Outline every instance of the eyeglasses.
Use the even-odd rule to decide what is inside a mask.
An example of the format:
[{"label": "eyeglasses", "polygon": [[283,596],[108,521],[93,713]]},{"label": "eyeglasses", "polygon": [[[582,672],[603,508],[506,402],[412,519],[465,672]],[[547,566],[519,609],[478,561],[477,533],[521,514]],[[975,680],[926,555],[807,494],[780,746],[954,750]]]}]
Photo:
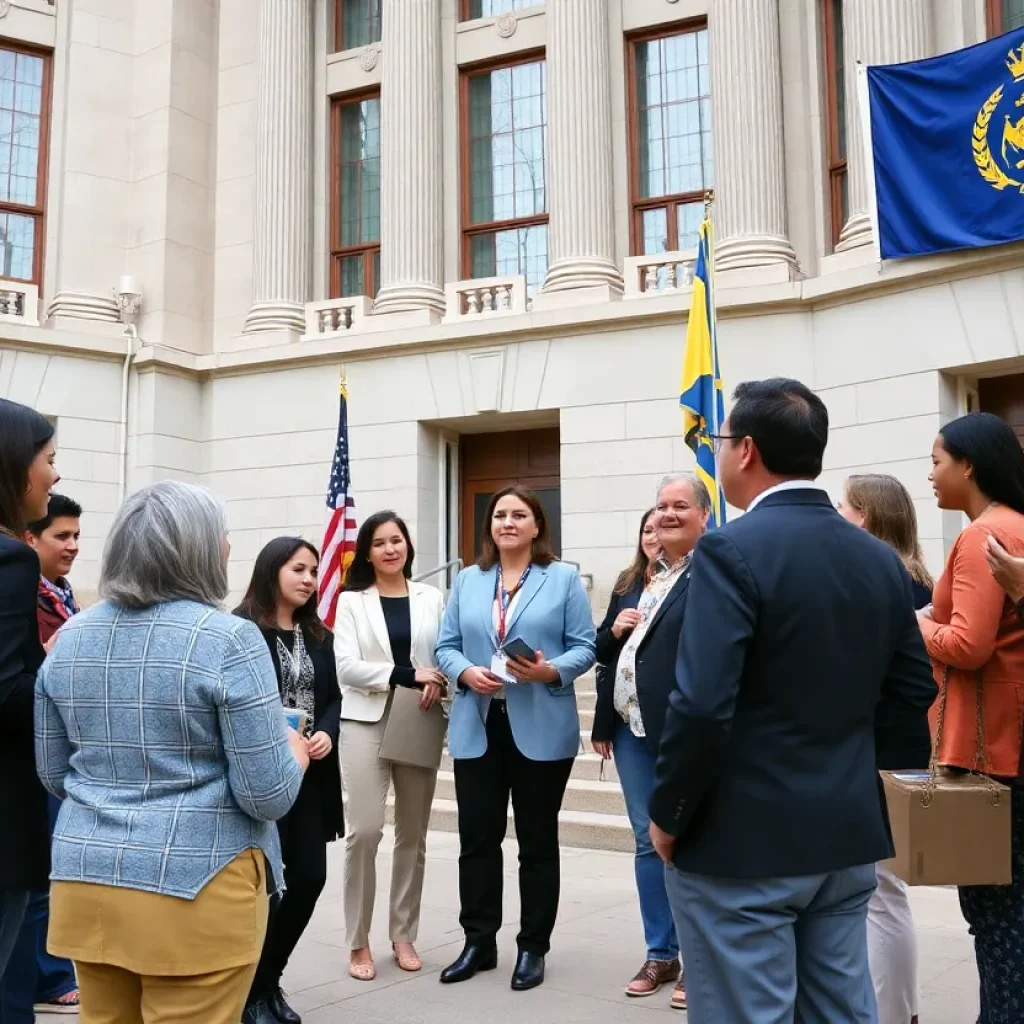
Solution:
[{"label": "eyeglasses", "polygon": [[724,440],[738,440],[742,439],[742,435],[736,435],[714,434],[706,433],[701,436],[708,441],[715,455],[719,454],[722,448]]}]

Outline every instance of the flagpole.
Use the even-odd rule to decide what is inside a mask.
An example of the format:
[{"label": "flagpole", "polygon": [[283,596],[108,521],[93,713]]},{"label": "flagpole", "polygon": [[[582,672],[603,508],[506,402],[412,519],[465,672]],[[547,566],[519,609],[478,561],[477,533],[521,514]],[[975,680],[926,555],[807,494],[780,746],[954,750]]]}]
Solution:
[{"label": "flagpole", "polygon": [[[708,265],[711,288],[709,325],[712,347],[714,380],[717,382],[720,372],[718,364],[716,294],[715,275],[715,238],[713,216],[715,193],[712,187],[704,192],[704,218],[707,225],[707,248],[706,257]],[[717,402],[712,402],[712,433],[717,434],[721,427],[717,413]]]}]

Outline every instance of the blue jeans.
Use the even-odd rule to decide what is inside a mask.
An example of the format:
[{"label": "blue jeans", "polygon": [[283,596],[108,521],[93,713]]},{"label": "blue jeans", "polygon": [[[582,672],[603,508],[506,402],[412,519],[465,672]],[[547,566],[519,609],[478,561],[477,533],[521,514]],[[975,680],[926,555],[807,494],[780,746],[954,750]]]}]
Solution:
[{"label": "blue jeans", "polygon": [[645,739],[636,737],[624,723],[619,723],[613,739],[613,751],[616,767],[636,845],[634,865],[641,917],[647,946],[647,958],[664,961],[678,959],[680,949],[665,882],[665,868],[650,841],[648,807],[655,780],[655,758]]},{"label": "blue jeans", "polygon": [[785,1024],[879,1024],[868,962],[866,921],[868,901],[875,887],[875,864],[868,864],[821,875],[749,880],[726,879],[683,873],[670,866],[665,875],[687,968],[689,1024],[724,1024],[733,1022]]}]

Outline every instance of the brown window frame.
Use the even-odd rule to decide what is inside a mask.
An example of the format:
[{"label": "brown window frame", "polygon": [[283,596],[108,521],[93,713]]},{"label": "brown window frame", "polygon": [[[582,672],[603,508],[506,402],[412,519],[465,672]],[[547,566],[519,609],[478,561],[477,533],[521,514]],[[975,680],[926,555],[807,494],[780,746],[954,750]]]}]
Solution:
[{"label": "brown window frame", "polygon": [[[545,50],[541,49],[461,67],[459,77],[459,128],[460,148],[459,161],[461,186],[460,193],[461,252],[460,257],[461,277],[466,280],[471,279],[471,238],[476,235],[495,233],[499,231],[549,224],[550,212],[518,218],[480,223],[471,223],[471,188],[469,96],[469,81],[472,77],[547,59]],[[545,150],[545,175],[547,171],[547,150]],[[547,180],[545,180],[545,196],[547,204]]]},{"label": "brown window frame", "polygon": [[37,221],[33,257],[33,272],[31,278],[1,278],[32,284],[42,289],[46,232],[46,205],[52,109],[52,90],[53,56],[52,51],[5,39],[0,39],[0,48],[43,59],[43,74],[40,117],[40,134],[38,155],[36,204],[30,206],[0,199],[0,213],[11,213],[32,217]]},{"label": "brown window frame", "polygon": [[[821,0],[822,32],[822,43],[824,51],[826,114],[826,162],[828,177],[831,242],[833,250],[837,246],[844,226],[843,203],[843,190],[848,187],[848,160],[840,155],[840,117],[846,115],[838,109],[837,71],[834,58],[836,28],[833,16],[833,0]],[[846,102],[851,100],[847,95]]]},{"label": "brown window frame", "polygon": [[331,102],[331,161],[330,180],[331,184],[329,236],[330,258],[329,285],[329,298],[341,298],[340,260],[344,258],[362,254],[364,261],[364,278],[366,294],[373,298],[379,285],[374,276],[374,255],[382,250],[380,241],[335,247],[335,241],[340,235],[341,198],[340,193],[340,123],[342,107],[374,99],[380,100],[381,92],[379,86],[354,93],[349,93],[334,97]]},{"label": "brown window frame", "polygon": [[[344,13],[343,11],[345,0],[335,0],[334,7],[334,52],[341,52],[347,48],[358,48],[356,47],[346,47],[344,36]],[[377,41],[371,41],[370,45],[375,45]]]},{"label": "brown window frame", "polygon": [[677,251],[679,243],[678,230],[678,210],[680,206],[704,201],[706,190],[670,194],[654,197],[640,197],[639,111],[636,72],[636,49],[638,45],[664,38],[687,33],[694,33],[708,28],[707,18],[701,17],[643,30],[626,37],[627,130],[630,160],[630,251],[633,256],[642,255],[643,243],[642,219],[644,211],[665,207],[667,211],[667,251]]}]

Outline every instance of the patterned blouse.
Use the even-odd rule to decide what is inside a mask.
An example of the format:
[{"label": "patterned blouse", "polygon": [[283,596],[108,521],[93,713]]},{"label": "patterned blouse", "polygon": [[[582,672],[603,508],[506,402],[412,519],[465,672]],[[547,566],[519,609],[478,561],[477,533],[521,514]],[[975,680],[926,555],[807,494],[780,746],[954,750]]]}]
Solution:
[{"label": "patterned blouse", "polygon": [[314,699],[314,667],[306,649],[302,632],[300,627],[295,627],[292,645],[290,651],[279,632],[277,636],[277,651],[281,669],[281,697],[284,708],[305,711],[307,717],[304,732],[305,737],[309,738],[313,733],[315,704]]},{"label": "patterned blouse", "polygon": [[645,733],[636,687],[636,654],[657,612],[679,578],[687,570],[693,553],[689,553],[672,566],[660,563],[661,567],[646,587],[638,605],[640,620],[628,638],[619,656],[614,686],[613,707],[635,736],[644,737]]}]

